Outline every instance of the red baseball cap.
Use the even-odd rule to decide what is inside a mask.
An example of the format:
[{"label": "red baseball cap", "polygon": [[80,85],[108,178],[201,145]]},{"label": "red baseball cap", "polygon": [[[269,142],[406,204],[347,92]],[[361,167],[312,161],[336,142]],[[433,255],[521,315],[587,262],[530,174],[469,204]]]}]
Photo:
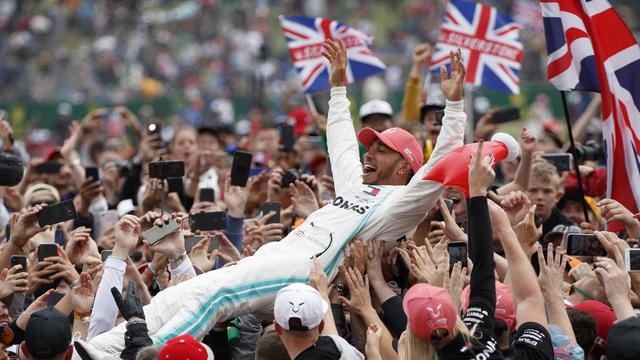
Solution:
[{"label": "red baseball cap", "polygon": [[[574,309],[589,313],[595,320],[598,328],[597,333],[598,337],[594,342],[602,348],[606,348],[606,345],[609,331],[616,320],[616,316],[614,310],[610,307],[601,302],[594,300],[586,301],[574,306]],[[589,349],[585,349],[586,352]]]},{"label": "red baseball cap", "polygon": [[168,341],[166,345],[163,347],[158,355],[158,359],[169,360],[213,360],[214,356],[212,350],[207,346],[199,342],[189,334],[178,336]]},{"label": "red baseball cap", "polygon": [[381,133],[371,128],[367,127],[360,130],[358,134],[358,141],[368,149],[374,141],[378,139],[391,149],[401,154],[410,164],[415,173],[422,165],[424,161],[424,153],[422,148],[414,136],[404,129],[396,127],[388,129]]},{"label": "red baseball cap", "polygon": [[[495,317],[505,322],[509,331],[513,331],[516,326],[516,309],[510,289],[502,282],[497,281],[495,282],[496,292],[496,302]],[[460,299],[463,311],[466,312],[469,305],[470,291],[470,286],[466,286],[460,295]]]},{"label": "red baseball cap", "polygon": [[420,283],[411,287],[406,294],[403,300],[403,309],[407,316],[408,326],[415,335],[427,341],[431,339],[432,332],[438,329],[447,329],[451,335],[457,320],[457,312],[455,307],[447,290],[442,288]]},{"label": "red baseball cap", "polygon": [[44,161],[48,161],[60,159],[62,158],[62,154],[61,153],[60,148],[53,148],[48,151],[44,158]]}]

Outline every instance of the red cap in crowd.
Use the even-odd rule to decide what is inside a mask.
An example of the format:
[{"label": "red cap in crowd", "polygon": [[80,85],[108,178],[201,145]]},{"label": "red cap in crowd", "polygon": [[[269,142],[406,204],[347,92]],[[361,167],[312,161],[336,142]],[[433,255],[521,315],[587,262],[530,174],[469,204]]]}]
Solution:
[{"label": "red cap in crowd", "polygon": [[418,142],[412,134],[403,129],[395,127],[386,130],[381,133],[371,128],[367,127],[361,130],[358,134],[358,141],[368,149],[377,138],[388,147],[393,150],[401,154],[410,164],[415,173],[422,165],[424,160],[423,150]]},{"label": "red cap in crowd", "polygon": [[[616,316],[613,309],[601,302],[594,300],[586,301],[574,306],[574,309],[589,313],[595,320],[598,328],[597,333],[598,337],[595,341],[596,345],[600,346],[601,348],[605,349],[610,328],[611,328],[616,320]],[[587,352],[589,349],[585,349]]]},{"label": "red cap in crowd", "polygon": [[214,356],[212,350],[207,346],[199,342],[189,334],[178,336],[168,341],[166,345],[163,347],[158,355],[158,359],[169,360],[213,360]]},{"label": "red cap in crowd", "polygon": [[[495,282],[496,292],[496,304],[495,317],[505,322],[509,331],[513,331],[516,326],[516,309],[510,289],[502,282],[497,281]],[[463,311],[465,313],[469,305],[470,291],[470,286],[466,286],[460,295],[460,299]]]},{"label": "red cap in crowd", "polygon": [[438,329],[445,329],[452,333],[457,320],[457,312],[455,307],[447,290],[437,287],[422,283],[411,286],[403,300],[403,308],[407,316],[408,326],[415,335],[424,340],[430,340],[432,332]]}]

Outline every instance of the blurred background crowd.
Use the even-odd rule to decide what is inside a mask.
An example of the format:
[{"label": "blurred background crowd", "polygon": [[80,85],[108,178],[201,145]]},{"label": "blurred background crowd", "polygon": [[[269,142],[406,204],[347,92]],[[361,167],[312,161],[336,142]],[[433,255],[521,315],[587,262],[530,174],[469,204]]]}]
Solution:
[{"label": "blurred background crowd", "polygon": [[[11,112],[14,130],[24,135],[30,128],[45,127],[55,129],[56,124],[85,113],[97,105],[126,104],[139,115],[156,115],[172,121],[180,120],[197,126],[207,122],[228,124],[251,117],[256,111],[269,118],[286,112],[291,102],[302,102],[298,90],[299,82],[293,69],[278,20],[279,15],[322,16],[339,20],[374,36],[374,51],[389,66],[382,82],[371,79],[369,87],[382,92],[369,97],[387,97],[394,107],[399,104],[405,79],[410,67],[410,53],[417,44],[426,41],[435,43],[445,8],[444,0],[404,1],[350,1],[196,0],[183,1],[163,0],[30,1],[4,0],[0,4],[0,105]],[[548,90],[545,73],[545,44],[538,3],[532,0],[486,0],[523,24],[522,36],[525,51],[521,76],[524,99],[498,96],[490,102],[507,102],[520,107],[537,101],[535,91]],[[616,8],[634,32],[638,31],[640,4],[632,0],[615,1]],[[543,104],[552,104],[551,113],[559,112],[558,100],[553,98]],[[57,133],[59,138],[66,128],[63,124]],[[367,96],[367,82],[362,92]]]}]

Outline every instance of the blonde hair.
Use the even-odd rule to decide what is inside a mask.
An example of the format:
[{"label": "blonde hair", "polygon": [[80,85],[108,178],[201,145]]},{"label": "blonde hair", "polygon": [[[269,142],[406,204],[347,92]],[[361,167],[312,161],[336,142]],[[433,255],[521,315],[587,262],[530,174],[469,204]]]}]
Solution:
[{"label": "blonde hair", "polygon": [[546,161],[537,161],[532,164],[531,169],[531,177],[536,178],[542,181],[547,181],[553,183],[556,187],[560,187],[561,181],[555,166],[550,163]]},{"label": "blonde hair", "polygon": [[[407,328],[404,335],[405,337],[405,345],[404,358],[398,360],[410,360],[414,359],[437,360],[438,358],[437,353],[437,349],[431,341],[422,339],[416,335],[408,328]],[[456,323],[452,332],[447,336],[446,341],[447,343],[454,339],[458,334],[462,334],[465,344],[471,343],[471,340],[476,329],[475,325],[472,330],[469,330],[459,317],[457,317]]]}]

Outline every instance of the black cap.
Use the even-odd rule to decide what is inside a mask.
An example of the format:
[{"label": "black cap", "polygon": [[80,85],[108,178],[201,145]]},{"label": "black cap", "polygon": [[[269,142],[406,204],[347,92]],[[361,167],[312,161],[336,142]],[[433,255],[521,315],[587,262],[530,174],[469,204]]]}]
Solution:
[{"label": "black cap", "polygon": [[5,153],[0,152],[0,174],[3,174],[0,177],[0,186],[14,186],[20,183],[23,177],[24,171],[24,163],[21,158],[11,154]]},{"label": "black cap", "polygon": [[71,343],[72,328],[68,317],[53,307],[47,307],[32,314],[27,324],[25,331],[24,338],[26,346],[30,354],[35,358],[52,358],[64,353],[68,348]]},{"label": "black cap", "polygon": [[640,337],[640,318],[632,317],[615,324],[609,331],[607,339],[607,349],[606,354],[608,359],[625,360],[640,359],[640,343],[637,341]]},{"label": "black cap", "polygon": [[441,104],[436,104],[431,103],[421,106],[420,111],[420,117],[419,122],[423,122],[424,118],[429,111],[436,110],[443,110],[445,109],[445,105]]},{"label": "black cap", "polygon": [[218,129],[212,126],[202,126],[197,129],[198,134],[209,134],[215,136],[217,136],[219,131]]}]

